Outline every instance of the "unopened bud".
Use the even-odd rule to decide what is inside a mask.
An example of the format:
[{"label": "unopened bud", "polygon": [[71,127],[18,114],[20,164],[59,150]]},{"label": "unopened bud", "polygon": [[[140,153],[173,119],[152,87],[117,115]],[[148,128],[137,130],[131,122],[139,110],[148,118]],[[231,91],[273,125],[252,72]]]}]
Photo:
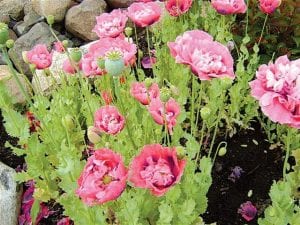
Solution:
[{"label": "unopened bud", "polygon": [[23,61],[28,64],[29,62],[27,55],[27,51],[23,51],[22,54]]},{"label": "unopened bud", "polygon": [[48,24],[51,26],[54,24],[55,18],[53,15],[48,15],[46,18]]},{"label": "unopened bud", "polygon": [[36,65],[34,64],[29,64],[29,67],[32,72],[35,72],[36,68]]},{"label": "unopened bud", "polygon": [[92,126],[91,126],[89,127],[88,128],[87,135],[90,142],[94,144],[96,144],[101,141],[100,133],[97,128],[96,128]]},{"label": "unopened bud", "polygon": [[125,33],[127,37],[130,37],[132,34],[133,29],[130,27],[126,27],[125,29]]},{"label": "unopened bud", "polygon": [[223,156],[227,153],[227,151],[226,147],[221,147],[218,152],[218,156],[222,157]]},{"label": "unopened bud", "polygon": [[8,49],[13,48],[14,44],[14,40],[12,39],[10,39],[6,41],[6,44],[7,48],[10,48]]},{"label": "unopened bud", "polygon": [[153,79],[151,78],[146,78],[144,82],[144,83],[147,89],[148,88],[153,84]]},{"label": "unopened bud", "polygon": [[186,155],[186,151],[184,147],[180,146],[179,146],[177,147],[176,148],[176,152],[179,159],[183,159]]},{"label": "unopened bud", "polygon": [[64,127],[68,130],[70,130],[74,129],[75,126],[73,118],[71,115],[67,114],[66,116],[62,118],[62,123]]},{"label": "unopened bud", "polygon": [[69,44],[69,41],[67,40],[63,40],[62,43],[64,48],[68,48]]},{"label": "unopened bud", "polygon": [[9,38],[9,33],[7,24],[3,23],[0,23],[0,45],[4,45]]},{"label": "unopened bud", "polygon": [[209,107],[203,107],[200,111],[201,117],[204,121],[205,120],[209,118],[211,113],[211,111]]},{"label": "unopened bud", "polygon": [[170,92],[170,90],[168,88],[164,87],[162,89],[161,87],[160,93],[160,97],[163,102],[167,102],[170,98],[171,97]]}]

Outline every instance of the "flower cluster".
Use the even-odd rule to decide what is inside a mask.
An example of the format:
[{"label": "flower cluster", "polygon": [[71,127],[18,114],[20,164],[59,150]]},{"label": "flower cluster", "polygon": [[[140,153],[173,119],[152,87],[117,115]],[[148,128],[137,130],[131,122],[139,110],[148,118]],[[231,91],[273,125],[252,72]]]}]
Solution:
[{"label": "flower cluster", "polygon": [[171,187],[180,181],[186,162],[187,161],[178,159],[175,148],[164,147],[158,144],[144,146],[140,154],[133,159],[128,172],[126,167],[125,167],[121,156],[109,149],[102,148],[104,149],[95,150],[92,156],[90,156],[78,181],[78,187],[75,193],[88,205],[102,204],[108,201],[114,200],[120,196],[126,187],[126,180],[129,175],[129,180],[135,187],[146,188],[150,190],[153,195],[157,196],[161,196],[167,192]]},{"label": "flower cluster", "polygon": [[300,129],[300,59],[291,62],[286,55],[280,57],[273,63],[271,62],[267,65],[261,65],[256,73],[256,79],[250,83],[251,91],[252,96],[259,101],[259,103],[264,114],[269,117],[272,121],[287,125],[296,128]]},{"label": "flower cluster", "polygon": [[205,32],[200,30],[193,30],[186,32],[182,35],[176,38],[175,42],[169,42],[168,45],[170,49],[172,55],[175,59],[177,63],[185,64],[189,65],[193,73],[198,76],[200,80],[209,80],[213,78],[230,77],[228,78],[234,79],[235,75],[233,69],[233,59],[227,47],[218,42],[214,41],[212,36]]}]

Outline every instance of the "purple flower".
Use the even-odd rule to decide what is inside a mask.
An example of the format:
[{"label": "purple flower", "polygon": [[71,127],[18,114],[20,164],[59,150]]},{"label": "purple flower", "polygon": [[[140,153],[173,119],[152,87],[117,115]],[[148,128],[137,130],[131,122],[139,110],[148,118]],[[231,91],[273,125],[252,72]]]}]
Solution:
[{"label": "purple flower", "polygon": [[243,173],[244,173],[243,169],[241,167],[237,166],[235,166],[232,170],[231,174],[229,175],[228,179],[235,183],[237,179],[239,179],[242,174]]},{"label": "purple flower", "polygon": [[252,203],[253,202],[248,201],[240,205],[240,208],[238,209],[238,213],[241,214],[241,215],[245,220],[249,222],[250,221],[254,219],[257,213],[257,209],[256,208]]},{"label": "purple flower", "polygon": [[149,56],[145,56],[144,58],[143,56],[142,62],[141,60],[142,65],[145,69],[149,69],[153,67],[152,66],[156,63],[156,58],[152,56],[151,55],[151,59]]}]

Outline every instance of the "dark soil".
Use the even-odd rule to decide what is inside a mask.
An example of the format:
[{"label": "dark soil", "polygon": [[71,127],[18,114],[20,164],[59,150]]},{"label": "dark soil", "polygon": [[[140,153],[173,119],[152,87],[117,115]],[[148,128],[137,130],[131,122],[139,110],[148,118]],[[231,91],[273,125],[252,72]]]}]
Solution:
[{"label": "dark soil", "polygon": [[[257,224],[257,218],[263,216],[263,211],[270,203],[268,193],[274,180],[278,180],[282,178],[282,169],[283,165],[282,158],[282,150],[278,148],[271,150],[269,149],[270,145],[266,139],[266,136],[258,125],[254,125],[254,129],[250,130],[242,131],[228,140],[227,153],[224,157],[217,157],[213,171],[213,183],[208,193],[208,208],[206,213],[202,215],[206,223],[210,223],[217,222],[217,225],[239,225],[246,224],[253,225]],[[248,223],[237,212],[241,204],[247,201],[251,201],[255,205],[258,210],[258,215],[255,219]],[[235,165],[241,167],[244,172],[239,179],[234,182],[228,179]],[[250,197],[246,196],[251,189],[254,194]]]},{"label": "dark soil", "polygon": [[25,162],[23,157],[16,156],[12,151],[11,149],[5,147],[5,145],[6,141],[7,141],[13,145],[15,146],[17,143],[17,138],[13,138],[11,137],[7,134],[3,125],[3,118],[0,110],[0,161],[12,168],[16,169],[18,166],[21,167],[22,167],[24,162]]}]

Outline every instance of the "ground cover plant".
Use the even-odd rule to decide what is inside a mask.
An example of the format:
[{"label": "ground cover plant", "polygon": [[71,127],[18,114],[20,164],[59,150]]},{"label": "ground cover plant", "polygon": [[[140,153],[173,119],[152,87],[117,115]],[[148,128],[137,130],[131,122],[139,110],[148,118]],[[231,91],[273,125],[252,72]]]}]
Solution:
[{"label": "ground cover plant", "polygon": [[[12,75],[27,100],[25,106],[15,104],[4,84],[0,83],[0,105],[7,133],[19,141],[5,144],[17,155],[24,157],[27,166],[19,169],[16,179],[20,182],[26,182],[27,190],[24,194],[19,224],[42,224],[42,220],[55,212],[45,205],[55,202],[61,205],[64,216],[57,224],[137,224],[163,225],[172,224],[223,224],[298,225],[300,220],[299,196],[300,174],[300,78],[299,39],[297,5],[292,1],[220,1],[191,1],[169,0],[165,2],[151,1],[135,2],[126,9],[117,9],[99,16],[93,30],[100,39],[89,44],[87,51],[69,48],[66,41],[58,39],[53,30],[54,16],[47,16],[47,21],[57,41],[53,50],[40,43],[23,54],[24,61],[29,65],[35,85],[22,86],[19,79],[25,75],[17,73],[6,51],[15,44],[9,38],[6,24],[0,24],[0,45]],[[219,204],[216,200],[207,198],[214,195],[212,191],[219,179],[216,175],[222,164],[232,161],[233,154],[250,157],[264,157],[264,153],[252,149],[247,153],[242,150],[244,143],[237,147],[231,143],[248,136],[252,129],[253,135],[264,136],[261,140],[251,139],[254,145],[263,147],[265,151],[274,151],[265,160],[269,168],[278,167],[281,174],[270,178],[273,183],[268,185],[270,201],[261,205],[253,200],[253,190],[243,190],[242,201],[236,201],[237,206],[232,213],[238,219],[229,221],[211,217],[209,213],[212,207],[209,202]],[[245,163],[233,162],[230,174],[222,174],[230,186],[244,184],[239,180],[250,175],[256,170],[264,170],[258,166],[253,168]],[[50,66],[56,63],[52,56],[58,53],[66,56],[57,80]],[[46,74],[52,86],[51,91],[43,92],[38,77],[40,73]],[[271,174],[270,170],[260,172],[261,178],[265,174]]]}]

